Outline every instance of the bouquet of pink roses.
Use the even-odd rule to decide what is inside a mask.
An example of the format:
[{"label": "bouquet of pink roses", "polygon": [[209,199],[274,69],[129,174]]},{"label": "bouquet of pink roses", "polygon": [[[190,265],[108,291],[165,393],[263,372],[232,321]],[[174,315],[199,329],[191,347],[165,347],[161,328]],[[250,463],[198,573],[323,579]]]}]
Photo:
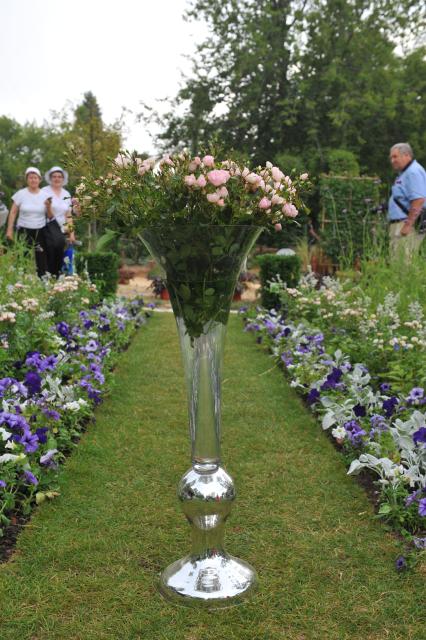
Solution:
[{"label": "bouquet of pink roses", "polygon": [[136,233],[150,226],[166,226],[172,224],[254,225],[281,229],[284,223],[297,217],[299,212],[305,208],[300,196],[300,188],[307,185],[308,177],[305,173],[293,179],[271,163],[253,170],[230,159],[219,161],[210,155],[192,157],[186,152],[164,157],[159,160],[152,158],[143,159],[133,154],[122,152],[112,162],[108,174],[97,177],[83,177],[77,189],[79,204],[83,213],[105,220],[109,226]]}]

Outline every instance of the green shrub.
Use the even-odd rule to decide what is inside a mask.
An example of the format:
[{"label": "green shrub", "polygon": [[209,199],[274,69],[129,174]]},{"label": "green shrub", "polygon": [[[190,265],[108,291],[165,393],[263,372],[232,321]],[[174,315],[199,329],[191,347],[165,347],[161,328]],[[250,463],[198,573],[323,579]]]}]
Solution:
[{"label": "green shrub", "polygon": [[342,149],[331,149],[328,154],[328,161],[329,173],[341,176],[345,175],[348,176],[359,176],[360,172],[359,164],[355,154],[350,151]]},{"label": "green shrub", "polygon": [[119,277],[118,269],[120,258],[116,253],[110,252],[88,252],[77,256],[77,271],[80,272],[87,268],[91,280],[97,287],[102,298],[115,295],[117,288]]},{"label": "green shrub", "polygon": [[299,281],[301,261],[297,255],[287,256],[272,254],[267,254],[258,256],[257,260],[260,267],[261,293],[261,302],[264,307],[268,309],[275,308],[280,306],[280,299],[278,294],[269,291],[269,282],[277,279],[277,276],[290,287],[296,287]]},{"label": "green shrub", "polygon": [[321,217],[320,225],[321,245],[323,250],[331,259],[336,266],[352,266],[358,257],[363,257],[369,249],[382,243],[386,225],[384,219],[376,212],[379,201],[379,179],[372,177],[357,177],[326,175],[322,175],[319,182]]}]

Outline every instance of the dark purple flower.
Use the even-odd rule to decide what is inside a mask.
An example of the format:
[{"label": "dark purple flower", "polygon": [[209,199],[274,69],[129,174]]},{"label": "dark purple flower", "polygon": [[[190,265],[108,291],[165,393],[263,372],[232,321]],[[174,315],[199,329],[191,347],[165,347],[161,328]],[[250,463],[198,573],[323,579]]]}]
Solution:
[{"label": "dark purple flower", "polygon": [[315,403],[319,400],[320,396],[320,393],[318,389],[312,388],[309,392],[307,396],[306,401],[311,405]]},{"label": "dark purple flower", "polygon": [[38,480],[30,471],[26,470],[24,471],[24,475],[27,481],[31,484],[36,485],[38,484]]},{"label": "dark purple flower", "polygon": [[328,375],[325,382],[321,385],[321,390],[334,389],[340,381],[341,377],[342,377],[343,373],[340,368],[333,367],[332,371]]},{"label": "dark purple flower", "polygon": [[365,417],[366,415],[366,410],[365,406],[361,405],[362,404],[358,404],[353,407],[353,411],[356,417]]},{"label": "dark purple flower", "polygon": [[426,427],[421,427],[420,429],[413,433],[413,439],[414,442],[418,447],[419,443],[426,443]]},{"label": "dark purple flower", "polygon": [[41,392],[41,384],[42,380],[39,374],[32,371],[28,371],[25,375],[24,385],[26,386],[30,394],[34,395]]},{"label": "dark purple flower", "polygon": [[426,517],[426,498],[422,498],[419,502],[418,512],[420,516],[425,517]]},{"label": "dark purple flower", "polygon": [[57,322],[56,328],[58,332],[61,336],[66,337],[69,335],[70,330],[70,326],[66,322],[62,321],[58,323]]},{"label": "dark purple flower", "polygon": [[387,418],[391,417],[395,411],[395,409],[399,402],[398,398],[394,396],[393,396],[383,401],[382,407],[384,411]]},{"label": "dark purple flower", "polygon": [[38,438],[39,442],[39,443],[43,444],[47,442],[47,436],[48,428],[46,427],[41,427],[36,430],[36,434]]},{"label": "dark purple flower", "polygon": [[388,383],[382,383],[380,386],[380,391],[383,393],[388,393],[391,389],[391,385]]},{"label": "dark purple flower", "polygon": [[404,571],[406,568],[407,570],[407,564],[406,560],[403,556],[399,556],[396,560],[395,562],[396,570],[399,572]]}]

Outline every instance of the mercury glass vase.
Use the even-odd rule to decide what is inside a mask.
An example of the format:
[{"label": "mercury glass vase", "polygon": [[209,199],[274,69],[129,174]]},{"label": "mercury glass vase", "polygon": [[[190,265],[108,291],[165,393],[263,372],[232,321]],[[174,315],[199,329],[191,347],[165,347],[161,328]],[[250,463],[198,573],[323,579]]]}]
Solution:
[{"label": "mercury glass vase", "polygon": [[192,531],[192,547],[189,554],[173,563],[164,570],[160,578],[160,589],[163,595],[178,603],[191,606],[222,607],[237,604],[252,593],[256,585],[256,572],[248,563],[227,553],[224,547],[224,528],[236,496],[233,480],[221,465],[220,433],[221,425],[221,375],[226,327],[235,286],[243,263],[261,230],[255,226],[183,225],[149,228],[143,232],[142,238],[150,252],[165,272],[171,302],[177,325],[186,376],[192,466],[181,479],[178,488],[178,498]]}]

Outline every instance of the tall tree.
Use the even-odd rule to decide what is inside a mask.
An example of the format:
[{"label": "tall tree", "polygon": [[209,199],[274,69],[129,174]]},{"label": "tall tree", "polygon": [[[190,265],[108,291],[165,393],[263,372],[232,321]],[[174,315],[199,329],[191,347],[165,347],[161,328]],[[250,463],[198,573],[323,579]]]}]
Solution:
[{"label": "tall tree", "polygon": [[116,123],[110,126],[104,124],[100,107],[92,92],[85,92],[83,102],[74,109],[74,120],[72,126],[67,130],[66,142],[74,147],[74,154],[78,161],[73,170],[82,175],[89,169],[98,173],[102,173],[108,164],[108,158],[115,157],[121,145],[121,138],[120,123]]},{"label": "tall tree", "polygon": [[[192,74],[174,100],[170,112],[162,119],[163,131],[159,138],[165,147],[191,146],[193,152],[216,133],[223,146],[237,148],[259,162],[278,157],[286,149],[312,160],[312,168],[325,169],[328,149],[340,147],[356,152],[364,168],[370,171],[382,170],[385,166],[388,146],[393,140],[393,124],[398,115],[405,80],[404,57],[396,50],[413,41],[413,35],[424,23],[424,6],[416,0],[193,0],[187,17],[206,20],[211,35],[197,48]],[[415,137],[419,124],[420,103],[412,98],[410,111],[413,118],[406,117],[403,138]],[[418,55],[408,68],[424,72],[423,60]]]}]

